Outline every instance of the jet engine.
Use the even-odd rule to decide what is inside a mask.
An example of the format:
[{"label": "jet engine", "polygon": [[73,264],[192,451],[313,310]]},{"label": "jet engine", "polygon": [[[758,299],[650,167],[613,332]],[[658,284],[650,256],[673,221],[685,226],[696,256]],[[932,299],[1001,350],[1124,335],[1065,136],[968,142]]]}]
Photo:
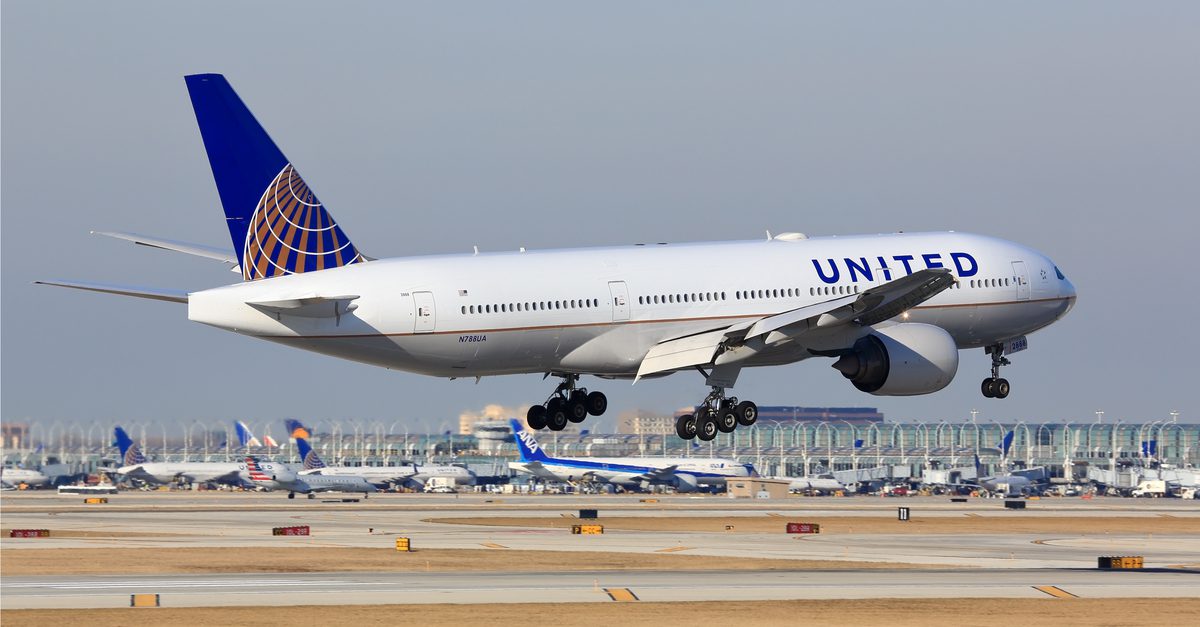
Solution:
[{"label": "jet engine", "polygon": [[675,486],[678,492],[685,493],[695,492],[698,488],[698,482],[695,476],[688,474],[675,474]]},{"label": "jet engine", "polygon": [[880,396],[903,396],[927,394],[940,390],[949,384],[955,376],[959,361],[958,350],[952,337],[942,328],[928,324],[903,323],[875,330],[870,334],[858,339],[850,350],[843,353],[833,365],[861,391]]}]

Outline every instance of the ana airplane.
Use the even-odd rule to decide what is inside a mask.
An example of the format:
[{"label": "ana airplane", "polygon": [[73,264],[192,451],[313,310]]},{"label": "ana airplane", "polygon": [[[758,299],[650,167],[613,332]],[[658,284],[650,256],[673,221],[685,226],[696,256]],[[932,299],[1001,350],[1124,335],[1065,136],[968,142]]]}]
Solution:
[{"label": "ana airplane", "polygon": [[363,493],[364,498],[368,498],[368,494],[377,491],[376,487],[361,476],[340,476],[300,475],[285,465],[274,462],[260,461],[251,455],[245,458],[245,467],[252,482],[270,489],[288,490],[288,499],[294,499],[297,492],[307,494],[310,499],[314,498],[314,493],[329,491]]},{"label": "ana airplane", "polygon": [[999,375],[1010,354],[1027,347],[1027,335],[1064,317],[1076,300],[1075,288],[1048,256],[1019,244],[990,237],[953,232],[814,238],[787,232],[762,241],[637,245],[620,247],[372,259],[356,247],[221,75],[205,74],[185,78],[231,235],[233,250],[125,233],[103,233],[141,244],[226,262],[243,276],[240,284],[191,292],[66,281],[43,281],[53,285],[186,304],[192,321],[281,344],[392,369],[448,378],[540,373],[562,379],[545,403],[533,405],[526,418],[531,427],[556,429],[606,411],[607,396],[578,386],[581,375],[633,380],[699,370],[710,390],[695,414],[680,416],[675,427],[680,437],[706,440],[757,421],[756,404],[728,395],[743,368],[789,364],[812,358],[825,358],[859,390],[876,395],[920,395],[942,390],[957,374],[960,349],[983,348],[991,357],[991,371],[980,387],[985,397],[1006,398],[1011,384]]},{"label": "ana airplane", "polygon": [[217,482],[238,485],[243,483],[241,464],[234,462],[148,462],[140,448],[120,426],[114,428],[115,443],[121,454],[122,464],[115,472],[121,476],[136,479],[150,483],[167,484],[181,480],[187,483]]},{"label": "ana airplane", "polygon": [[732,460],[712,458],[657,458],[635,457],[605,458],[565,458],[548,456],[540,446],[532,433],[525,431],[519,421],[512,419],[511,424],[521,461],[508,463],[511,469],[543,479],[562,482],[583,481],[595,481],[631,487],[644,488],[653,484],[673,485],[681,492],[691,492],[702,486],[725,485],[727,478],[757,476],[752,464],[742,464]]}]

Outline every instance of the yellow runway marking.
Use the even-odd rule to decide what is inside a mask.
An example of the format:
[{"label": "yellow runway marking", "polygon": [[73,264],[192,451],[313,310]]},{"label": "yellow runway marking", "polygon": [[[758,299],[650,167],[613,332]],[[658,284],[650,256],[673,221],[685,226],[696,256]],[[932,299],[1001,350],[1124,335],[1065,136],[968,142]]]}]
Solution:
[{"label": "yellow runway marking", "polygon": [[501,549],[507,549],[507,546],[491,542],[484,543],[480,545],[488,548]]},{"label": "yellow runway marking", "polygon": [[604,590],[610,597],[613,601],[624,602],[631,602],[640,600],[629,588],[605,588]]},{"label": "yellow runway marking", "polygon": [[1075,595],[1055,586],[1032,586],[1037,590],[1054,597],[1064,599],[1079,598]]},{"label": "yellow runway marking", "polygon": [[694,547],[679,546],[672,547],[656,550],[655,552],[667,553],[674,552],[682,551],[690,549]]}]

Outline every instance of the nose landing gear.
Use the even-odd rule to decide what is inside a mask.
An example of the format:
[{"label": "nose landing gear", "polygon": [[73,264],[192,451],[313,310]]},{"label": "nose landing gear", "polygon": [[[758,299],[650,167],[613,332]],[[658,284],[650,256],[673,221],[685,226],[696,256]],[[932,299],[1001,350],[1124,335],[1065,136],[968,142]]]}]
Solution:
[{"label": "nose landing gear", "polygon": [[563,379],[546,403],[532,406],[528,411],[526,421],[530,428],[537,430],[548,428],[554,431],[561,431],[570,423],[581,423],[590,415],[595,416],[602,415],[607,409],[607,398],[603,393],[575,387],[580,375],[569,374],[560,375]]},{"label": "nose landing gear", "polygon": [[1009,394],[1011,387],[1008,380],[999,376],[1000,368],[1011,364],[1010,360],[1003,356],[1004,344],[995,344],[986,347],[985,351],[991,355],[991,376],[983,380],[981,384],[981,391],[984,397],[1001,399],[1006,398]]}]

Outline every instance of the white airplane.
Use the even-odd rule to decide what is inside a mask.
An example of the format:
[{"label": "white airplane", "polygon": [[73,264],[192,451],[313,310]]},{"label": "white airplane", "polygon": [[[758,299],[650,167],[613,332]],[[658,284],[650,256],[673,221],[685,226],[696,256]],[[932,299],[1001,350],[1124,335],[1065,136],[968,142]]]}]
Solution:
[{"label": "white airplane", "polygon": [[0,485],[12,488],[16,488],[23,484],[30,487],[41,487],[49,485],[50,481],[50,477],[38,470],[6,466],[0,468]]},{"label": "white airplane", "polygon": [[777,477],[780,479],[790,480],[789,491],[800,492],[832,493],[841,490],[845,490],[846,486],[836,479],[832,478],[810,477]]},{"label": "white airplane", "polygon": [[416,486],[421,489],[432,478],[452,479],[456,485],[475,485],[476,475],[467,468],[453,465],[421,465],[410,463],[398,466],[362,466],[358,467],[328,466],[311,447],[304,438],[296,438],[297,447],[303,461],[303,469],[298,473],[302,476],[314,475],[335,476],[359,476],[380,487],[391,484]]},{"label": "white airplane", "polygon": [[986,397],[1005,398],[1010,383],[999,375],[1010,354],[1027,347],[1027,335],[1062,318],[1075,304],[1076,290],[1048,256],[1016,243],[986,236],[952,232],[812,238],[788,232],[760,241],[640,245],[583,249],[461,254],[376,260],[360,253],[221,75],[204,74],[185,77],[233,242],[233,251],[126,233],[104,233],[141,244],[227,262],[242,274],[242,283],[191,292],[55,280],[40,283],[186,304],[192,321],[281,344],[392,369],[448,378],[540,373],[562,379],[545,403],[532,406],[526,419],[531,427],[558,429],[606,411],[606,395],[577,386],[582,375],[631,380],[699,370],[711,390],[694,414],[678,418],[679,436],[707,440],[757,420],[756,404],[726,394],[745,367],[782,365],[824,357],[860,391],[881,396],[925,395],[945,388],[958,372],[958,350],[982,347],[991,357],[991,371],[980,387]]},{"label": "white airplane", "polygon": [[237,462],[149,462],[139,447],[120,426],[114,428],[117,447],[121,453],[122,465],[114,472],[123,477],[133,478],[150,483],[168,484],[182,479],[186,483],[216,482],[237,485],[245,483],[244,468]]},{"label": "white airplane", "polygon": [[548,456],[531,433],[524,430],[519,421],[512,419],[511,424],[521,461],[509,463],[510,469],[547,480],[564,482],[583,481],[594,481],[641,488],[654,484],[674,485],[680,492],[691,492],[702,486],[724,486],[728,478],[758,476],[753,466],[728,459],[679,457],[675,458],[630,457],[608,458],[569,458]]},{"label": "white airplane", "polygon": [[374,485],[361,476],[341,476],[301,475],[294,471],[286,465],[274,462],[260,461],[249,455],[245,460],[245,468],[251,481],[272,490],[287,490],[289,499],[294,499],[296,493],[305,493],[309,499],[314,498],[314,493],[328,491],[362,493],[368,498],[369,493],[378,491]]}]

